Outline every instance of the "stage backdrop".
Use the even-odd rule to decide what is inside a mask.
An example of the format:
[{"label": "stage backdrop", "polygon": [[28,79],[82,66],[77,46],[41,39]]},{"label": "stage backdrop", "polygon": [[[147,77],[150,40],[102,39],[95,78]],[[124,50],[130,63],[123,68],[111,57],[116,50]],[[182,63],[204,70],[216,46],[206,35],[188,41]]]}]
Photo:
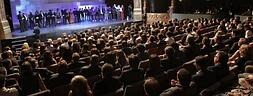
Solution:
[{"label": "stage backdrop", "polygon": [[28,14],[29,12],[33,12],[33,13],[37,10],[46,10],[60,8],[60,9],[67,8],[77,8],[81,6],[96,6],[104,5],[104,0],[10,0],[11,2],[11,6],[13,22],[14,27],[18,27],[17,26],[19,23],[17,17],[18,11],[21,11]]}]

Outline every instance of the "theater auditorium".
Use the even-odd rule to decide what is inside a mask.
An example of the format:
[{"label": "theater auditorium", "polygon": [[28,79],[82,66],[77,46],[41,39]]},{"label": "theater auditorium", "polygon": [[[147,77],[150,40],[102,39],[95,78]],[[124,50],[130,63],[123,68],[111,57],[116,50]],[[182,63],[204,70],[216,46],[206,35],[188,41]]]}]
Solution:
[{"label": "theater auditorium", "polygon": [[253,96],[253,0],[0,0],[0,96]]}]

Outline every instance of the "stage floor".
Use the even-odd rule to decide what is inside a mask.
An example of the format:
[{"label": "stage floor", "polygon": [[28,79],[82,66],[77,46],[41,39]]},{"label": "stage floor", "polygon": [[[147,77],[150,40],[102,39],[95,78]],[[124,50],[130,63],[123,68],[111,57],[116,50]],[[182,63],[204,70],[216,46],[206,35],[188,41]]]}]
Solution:
[{"label": "stage floor", "polygon": [[[41,33],[40,33],[41,35],[50,34],[60,34],[64,32],[67,33],[71,33],[75,31],[83,30],[91,28],[106,27],[119,25],[125,23],[131,22],[135,22],[135,20],[130,20],[126,21],[113,21],[97,22],[83,22],[71,24],[62,25],[58,25],[54,27],[41,28]],[[29,30],[24,32],[20,32],[20,30],[15,30],[17,31],[12,32],[12,37],[27,36],[32,36],[34,35],[33,30]]]}]

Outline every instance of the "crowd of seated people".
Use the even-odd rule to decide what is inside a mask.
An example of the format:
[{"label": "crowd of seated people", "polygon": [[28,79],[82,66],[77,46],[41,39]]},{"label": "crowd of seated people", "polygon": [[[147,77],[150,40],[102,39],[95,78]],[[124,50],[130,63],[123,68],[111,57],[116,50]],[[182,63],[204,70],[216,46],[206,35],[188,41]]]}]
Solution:
[{"label": "crowd of seated people", "polygon": [[[202,18],[194,20],[192,19],[172,20],[167,23],[159,22],[148,24],[143,23],[139,24],[123,25],[112,30],[112,28],[103,28],[88,30],[79,33],[71,34],[64,34],[55,40],[50,39],[43,41],[38,40],[32,44],[24,43],[21,53],[8,46],[4,48],[1,56],[0,79],[0,83],[1,87],[0,92],[0,96],[24,96],[29,95],[47,90],[50,90],[49,95],[56,96],[134,96],[128,94],[139,94],[150,96],[195,96],[199,95],[206,96],[210,96],[201,91],[231,74],[230,67],[237,66],[240,73],[243,73],[245,68],[251,65],[253,45],[252,40],[253,36],[252,32],[253,22],[250,18],[243,22],[237,17],[229,19],[206,19]],[[187,62],[195,59],[195,61],[192,68],[185,67]],[[131,88],[138,88],[132,89],[131,93]]]}]

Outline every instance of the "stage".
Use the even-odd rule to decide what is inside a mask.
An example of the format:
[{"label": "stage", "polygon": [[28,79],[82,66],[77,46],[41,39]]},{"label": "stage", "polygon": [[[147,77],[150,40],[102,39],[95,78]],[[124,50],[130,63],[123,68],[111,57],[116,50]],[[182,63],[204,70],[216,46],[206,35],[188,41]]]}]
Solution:
[{"label": "stage", "polygon": [[[54,27],[41,28],[41,32],[40,34],[44,37],[43,35],[47,35],[45,36],[48,37],[48,35],[53,36],[58,36],[63,33],[68,33],[68,34],[76,32],[87,29],[102,27],[116,26],[121,25],[125,23],[128,23],[137,22],[139,21],[131,20],[127,20],[129,21],[123,20],[125,21],[113,21],[97,22],[87,22],[89,21],[77,23],[71,24],[62,25],[58,25]],[[22,36],[26,36],[27,37],[32,36],[34,35],[33,30],[30,29],[30,30],[24,32],[20,32],[20,30],[14,30],[16,31],[12,32],[12,36],[13,38]]]}]

